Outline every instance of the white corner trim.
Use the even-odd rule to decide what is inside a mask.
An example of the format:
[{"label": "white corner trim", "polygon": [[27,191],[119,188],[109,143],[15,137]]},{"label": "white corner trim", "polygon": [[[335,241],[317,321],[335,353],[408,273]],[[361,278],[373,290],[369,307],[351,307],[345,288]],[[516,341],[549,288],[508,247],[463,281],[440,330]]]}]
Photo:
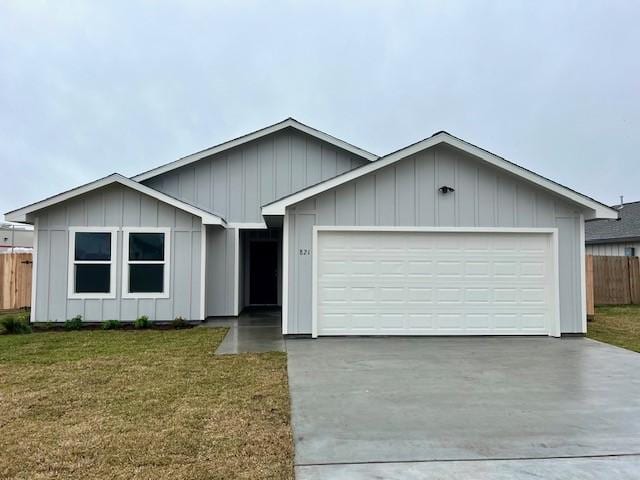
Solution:
[{"label": "white corner trim", "polygon": [[200,314],[201,320],[206,320],[206,272],[207,250],[207,246],[206,225],[201,223],[201,238],[200,242],[201,244],[200,248],[201,252],[200,277]]},{"label": "white corner trim", "polygon": [[330,135],[303,124],[291,118],[285,120],[242,136],[181,158],[177,160],[134,176],[132,180],[140,182],[159,175],[192,163],[204,158],[264,137],[290,127],[323,141],[354,154],[365,158],[370,161],[378,160],[378,156]]},{"label": "white corner trim", "polygon": [[560,287],[559,252],[559,239],[558,228],[553,228],[554,232],[551,239],[552,244],[554,268],[554,283],[553,287],[555,295],[555,321],[551,323],[555,328],[551,329],[550,336],[557,337],[561,337],[560,312]]},{"label": "white corner trim", "polygon": [[[137,299],[146,299],[169,298],[171,289],[170,280],[171,263],[173,259],[171,257],[171,228],[167,227],[123,227],[122,254],[122,290],[121,294],[122,298]],[[129,247],[129,237],[130,233],[164,233],[164,260],[162,261],[129,261],[128,255]],[[135,264],[160,264],[164,265],[163,274],[163,292],[129,292],[129,264],[132,262]]]},{"label": "white corner trim", "polygon": [[34,224],[33,250],[32,255],[32,280],[31,287],[32,291],[31,294],[30,317],[30,321],[32,322],[36,321],[37,285],[37,267],[38,245],[38,218],[36,218]]},{"label": "white corner trim", "polygon": [[[67,261],[68,265],[67,280],[67,299],[112,299],[116,298],[116,274],[117,256],[118,227],[68,227],[68,256]],[[87,292],[75,293],[75,264],[101,264],[110,265],[110,291],[107,293],[89,293]],[[109,261],[75,261],[75,247],[76,233],[106,233],[111,233],[111,257]]]},{"label": "white corner trim", "polygon": [[552,287],[554,294],[553,304],[554,318],[549,319],[548,326],[548,336],[561,337],[560,318],[559,271],[558,228],[497,227],[416,227],[408,226],[404,227],[396,226],[322,226],[314,225],[312,231],[312,338],[317,338],[318,334],[317,315],[318,284],[317,280],[318,264],[318,234],[323,231],[356,231],[391,232],[422,232],[475,233],[528,233],[549,235],[552,256],[554,285]]},{"label": "white corner trim", "polygon": [[19,209],[6,213],[5,218],[10,221],[21,222],[28,222],[27,215],[34,212],[81,195],[113,183],[118,183],[132,189],[156,199],[162,202],[201,218],[203,223],[208,224],[225,226],[226,222],[222,217],[200,209],[196,207],[169,196],[159,191],[141,184],[119,174],[111,174],[111,175],[54,196]]},{"label": "white corner trim", "polygon": [[289,287],[289,223],[290,219],[289,215],[285,215],[283,221],[282,259],[282,305],[281,310],[282,332],[283,336],[288,334]]},{"label": "white corner trim", "polygon": [[234,270],[233,274],[234,284],[234,296],[233,315],[238,317],[239,313],[239,298],[240,278],[239,274],[240,248],[240,231],[237,227],[234,230]]},{"label": "white corner trim", "polygon": [[580,249],[580,268],[581,288],[580,292],[581,306],[581,321],[582,333],[587,333],[587,307],[586,303],[587,299],[586,284],[586,257],[585,234],[585,226],[584,215],[581,214],[579,218],[580,225],[579,227],[580,235],[579,233]]},{"label": "white corner trim", "polygon": [[284,215],[285,208],[308,198],[390,165],[402,159],[439,144],[447,144],[466,152],[500,169],[508,172],[578,204],[585,208],[593,211],[592,218],[601,218],[618,219],[617,211],[570,189],[517,165],[489,152],[450,135],[443,131],[429,138],[381,158],[374,162],[363,166],[313,186],[307,188],[273,203],[263,206],[261,211],[263,216],[276,215]]},{"label": "white corner trim", "polygon": [[318,242],[318,232],[323,229],[316,226],[314,226],[312,236],[312,309],[312,338],[317,338],[318,336],[317,306],[318,292],[318,283],[317,279],[318,269],[318,256],[317,252]]}]

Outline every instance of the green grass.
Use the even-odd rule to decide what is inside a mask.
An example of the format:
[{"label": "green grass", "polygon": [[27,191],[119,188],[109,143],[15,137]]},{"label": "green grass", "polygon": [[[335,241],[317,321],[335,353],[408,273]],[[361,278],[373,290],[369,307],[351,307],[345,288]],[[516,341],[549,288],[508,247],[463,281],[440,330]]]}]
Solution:
[{"label": "green grass", "polygon": [[225,330],[198,327],[189,330],[93,331],[54,332],[0,336],[0,478],[15,479],[112,479],[147,478],[160,479],[293,478],[293,451],[289,419],[289,404],[285,353],[212,356],[213,352],[224,336]]},{"label": "green grass", "polygon": [[595,317],[593,321],[588,322],[587,331],[587,337],[614,345],[640,353],[640,305],[624,305],[622,306],[600,306],[596,307]]}]

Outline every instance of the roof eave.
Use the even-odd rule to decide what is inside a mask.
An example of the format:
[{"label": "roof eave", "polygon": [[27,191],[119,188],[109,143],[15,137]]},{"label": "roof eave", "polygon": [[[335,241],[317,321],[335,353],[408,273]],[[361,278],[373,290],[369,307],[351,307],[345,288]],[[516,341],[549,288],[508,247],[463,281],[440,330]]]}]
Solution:
[{"label": "roof eave", "polygon": [[188,155],[177,160],[131,177],[133,181],[141,182],[176,169],[190,164],[207,157],[264,137],[287,128],[292,128],[324,141],[342,149],[371,161],[377,160],[380,157],[374,154],[333,136],[304,124],[292,118],[287,119],[267,127],[258,130],[195,153]]},{"label": "roof eave", "polygon": [[6,213],[5,220],[21,223],[33,223],[33,213],[57,204],[74,198],[110,184],[117,183],[157,199],[162,202],[173,206],[181,210],[201,218],[203,224],[208,225],[215,225],[226,226],[226,221],[221,216],[210,213],[191,205],[169,196],[159,191],[141,184],[119,174],[115,173],[108,176],[29,205]]},{"label": "roof eave", "polygon": [[621,243],[640,242],[640,235],[635,235],[637,236],[619,237],[607,238],[599,239],[595,239],[585,240],[585,244],[589,245]]},{"label": "roof eave", "polygon": [[277,215],[284,215],[287,207],[323,192],[375,171],[424,150],[440,144],[446,144],[471,154],[494,166],[526,180],[538,186],[563,197],[579,205],[584,211],[585,219],[618,219],[618,211],[522,167],[479,147],[464,141],[446,132],[439,132],[428,138],[380,158],[378,161],[363,166],[335,177],[262,207],[262,216]]}]

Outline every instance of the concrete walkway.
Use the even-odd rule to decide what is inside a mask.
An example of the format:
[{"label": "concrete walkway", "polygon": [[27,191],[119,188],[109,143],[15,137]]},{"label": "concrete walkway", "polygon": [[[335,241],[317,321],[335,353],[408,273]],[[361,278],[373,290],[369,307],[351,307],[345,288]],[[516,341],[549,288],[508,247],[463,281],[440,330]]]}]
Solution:
[{"label": "concrete walkway", "polygon": [[554,459],[504,460],[398,463],[308,466],[296,467],[296,478],[300,480],[369,480],[374,479],[397,480],[507,480],[530,479],[557,480],[637,480],[640,476],[640,456],[616,456],[612,457],[590,457]]},{"label": "concrete walkway", "polygon": [[296,474],[298,479],[433,478],[515,479],[538,475],[544,478],[640,478],[640,355],[583,338],[465,338],[330,338],[315,340],[286,340],[294,433]]},{"label": "concrete walkway", "polygon": [[203,325],[207,327],[228,327],[229,331],[215,353],[216,355],[246,353],[256,353],[274,351],[285,351],[285,346],[281,330],[281,319],[280,312],[276,310],[250,310],[244,312],[238,317],[212,318],[206,321]]}]

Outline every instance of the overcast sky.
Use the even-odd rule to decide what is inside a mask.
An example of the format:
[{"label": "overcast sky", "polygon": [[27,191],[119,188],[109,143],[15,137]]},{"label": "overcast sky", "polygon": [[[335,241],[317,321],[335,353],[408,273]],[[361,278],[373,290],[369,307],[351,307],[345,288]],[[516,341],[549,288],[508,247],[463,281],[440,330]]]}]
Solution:
[{"label": "overcast sky", "polygon": [[0,212],[5,212],[114,172],[132,175],[291,116],[377,154],[385,154],[443,129],[606,203],[614,203],[622,193],[627,201],[640,199],[640,1],[460,1],[418,2],[324,1],[316,2],[112,1],[66,1],[0,0]]}]

